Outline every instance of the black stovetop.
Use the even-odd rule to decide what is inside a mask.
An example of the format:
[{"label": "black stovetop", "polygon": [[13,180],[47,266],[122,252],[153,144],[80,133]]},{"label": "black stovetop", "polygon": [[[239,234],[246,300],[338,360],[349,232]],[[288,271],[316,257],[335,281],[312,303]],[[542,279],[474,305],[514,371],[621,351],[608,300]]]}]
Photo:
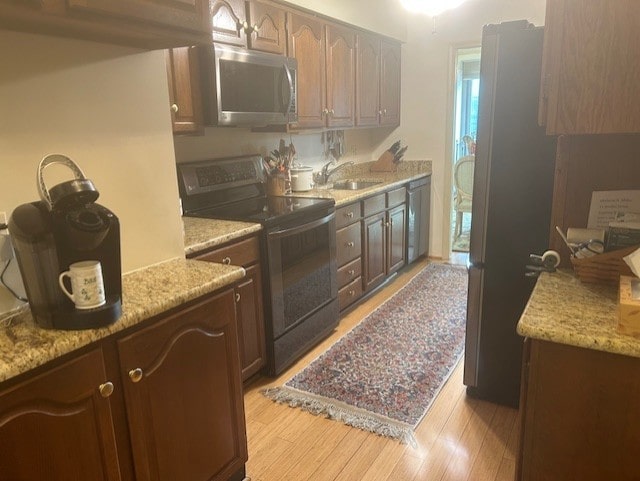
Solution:
[{"label": "black stovetop", "polygon": [[295,217],[303,217],[307,214],[320,210],[332,208],[335,204],[334,199],[287,196],[264,196],[243,200],[216,207],[206,208],[193,212],[185,213],[185,215],[205,218],[235,220],[259,223],[269,225]]}]

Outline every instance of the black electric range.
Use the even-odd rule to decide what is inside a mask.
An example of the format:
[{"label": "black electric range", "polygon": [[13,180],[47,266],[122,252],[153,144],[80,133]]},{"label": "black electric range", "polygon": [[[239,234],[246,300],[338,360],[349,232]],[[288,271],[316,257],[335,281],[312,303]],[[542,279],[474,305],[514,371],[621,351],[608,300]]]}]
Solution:
[{"label": "black electric range", "polygon": [[263,274],[268,374],[277,375],[315,344],[329,334],[338,323],[335,217],[335,203],[333,199],[286,196],[265,196],[266,175],[261,156],[254,155],[178,164],[179,189],[185,216],[253,222],[263,225],[261,240]]}]

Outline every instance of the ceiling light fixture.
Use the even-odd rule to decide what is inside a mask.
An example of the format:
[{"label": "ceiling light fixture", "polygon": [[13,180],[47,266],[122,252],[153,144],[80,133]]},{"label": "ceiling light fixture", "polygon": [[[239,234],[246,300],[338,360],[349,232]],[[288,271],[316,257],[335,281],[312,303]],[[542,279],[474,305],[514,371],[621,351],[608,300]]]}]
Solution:
[{"label": "ceiling light fixture", "polygon": [[417,13],[422,13],[432,17],[436,16],[447,10],[456,8],[466,0],[400,0],[403,6],[408,10]]}]

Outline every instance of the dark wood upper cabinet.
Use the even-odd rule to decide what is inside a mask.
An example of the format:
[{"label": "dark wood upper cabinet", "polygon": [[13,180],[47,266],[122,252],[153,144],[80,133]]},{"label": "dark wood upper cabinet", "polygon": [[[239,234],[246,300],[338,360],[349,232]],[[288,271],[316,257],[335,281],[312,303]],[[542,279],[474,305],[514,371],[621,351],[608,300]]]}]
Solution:
[{"label": "dark wood upper cabinet", "polygon": [[212,30],[212,41],[219,42],[243,47],[247,47],[247,37],[245,31],[249,26],[246,15],[245,4],[245,0],[211,0],[209,8]]},{"label": "dark wood upper cabinet", "polygon": [[278,54],[285,55],[287,39],[286,34],[285,23],[286,15],[284,10],[276,5],[260,1],[254,0],[247,3],[248,12],[250,21],[250,29],[249,46],[251,49]]},{"label": "dark wood upper cabinet", "polygon": [[401,100],[400,96],[401,88],[401,45],[398,43],[382,40],[380,52],[381,57],[380,78],[380,125],[385,126],[396,126],[400,125],[400,118]]},{"label": "dark wood upper cabinet", "polygon": [[181,47],[166,51],[166,59],[171,116],[174,134],[202,134],[204,130],[203,125],[198,56],[194,47]]},{"label": "dark wood upper cabinet", "polygon": [[357,40],[357,73],[356,92],[357,96],[356,109],[356,126],[398,126],[400,122],[400,93],[401,45],[371,34],[363,33],[358,33]]},{"label": "dark wood upper cabinet", "polygon": [[357,69],[356,92],[357,96],[356,107],[356,126],[378,126],[380,119],[380,69],[381,65],[380,52],[380,38],[374,35],[365,33],[357,33]]},{"label": "dark wood upper cabinet", "polygon": [[298,120],[295,126],[299,128],[319,128],[324,126],[325,122],[326,96],[325,39],[324,22],[316,18],[292,12],[287,12],[288,40],[288,55],[297,59],[298,64],[297,79],[297,92]]},{"label": "dark wood upper cabinet", "polygon": [[211,28],[209,18],[208,0],[45,0],[24,2],[1,2],[0,7],[0,27],[7,29],[83,39],[151,49],[157,49],[184,46],[205,42],[210,38]]},{"label": "dark wood upper cabinet", "polygon": [[255,50],[284,55],[286,50],[285,11],[277,5],[272,3],[258,0],[253,0],[246,2],[242,0],[212,0],[210,7],[212,30],[212,41],[249,48]]},{"label": "dark wood upper cabinet", "polygon": [[288,55],[297,59],[298,63],[298,121],[294,127],[302,129],[328,127],[336,128],[353,127],[355,118],[355,30],[325,21],[318,18],[290,11],[287,18],[288,32]]},{"label": "dark wood upper cabinet", "polygon": [[13,387],[0,392],[0,480],[5,481],[46,479],[50,481],[66,481],[71,479],[105,481],[117,481],[121,480],[109,397],[113,392],[113,384],[107,385],[107,377],[101,348],[97,348]]},{"label": "dark wood upper cabinet", "polygon": [[546,125],[547,134],[640,133],[640,97],[637,92],[640,75],[640,55],[636,47],[640,42],[640,10],[636,0],[547,0],[539,117],[540,125]]},{"label": "dark wood upper cabinet", "polygon": [[349,28],[327,23],[326,28],[326,122],[327,127],[353,127],[355,118],[355,69],[356,36],[354,30]]}]

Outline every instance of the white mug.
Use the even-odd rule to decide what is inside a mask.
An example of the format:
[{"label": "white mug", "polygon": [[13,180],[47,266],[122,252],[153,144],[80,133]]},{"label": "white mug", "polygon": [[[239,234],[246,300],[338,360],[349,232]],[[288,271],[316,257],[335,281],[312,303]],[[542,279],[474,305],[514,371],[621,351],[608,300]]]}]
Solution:
[{"label": "white mug", "polygon": [[[91,309],[104,305],[106,301],[105,296],[101,266],[100,262],[96,260],[87,260],[74,263],[69,266],[69,270],[62,272],[59,276],[59,284],[62,290],[65,294],[75,305],[76,309]],[[70,277],[72,292],[69,292],[63,282],[66,276]]]}]

